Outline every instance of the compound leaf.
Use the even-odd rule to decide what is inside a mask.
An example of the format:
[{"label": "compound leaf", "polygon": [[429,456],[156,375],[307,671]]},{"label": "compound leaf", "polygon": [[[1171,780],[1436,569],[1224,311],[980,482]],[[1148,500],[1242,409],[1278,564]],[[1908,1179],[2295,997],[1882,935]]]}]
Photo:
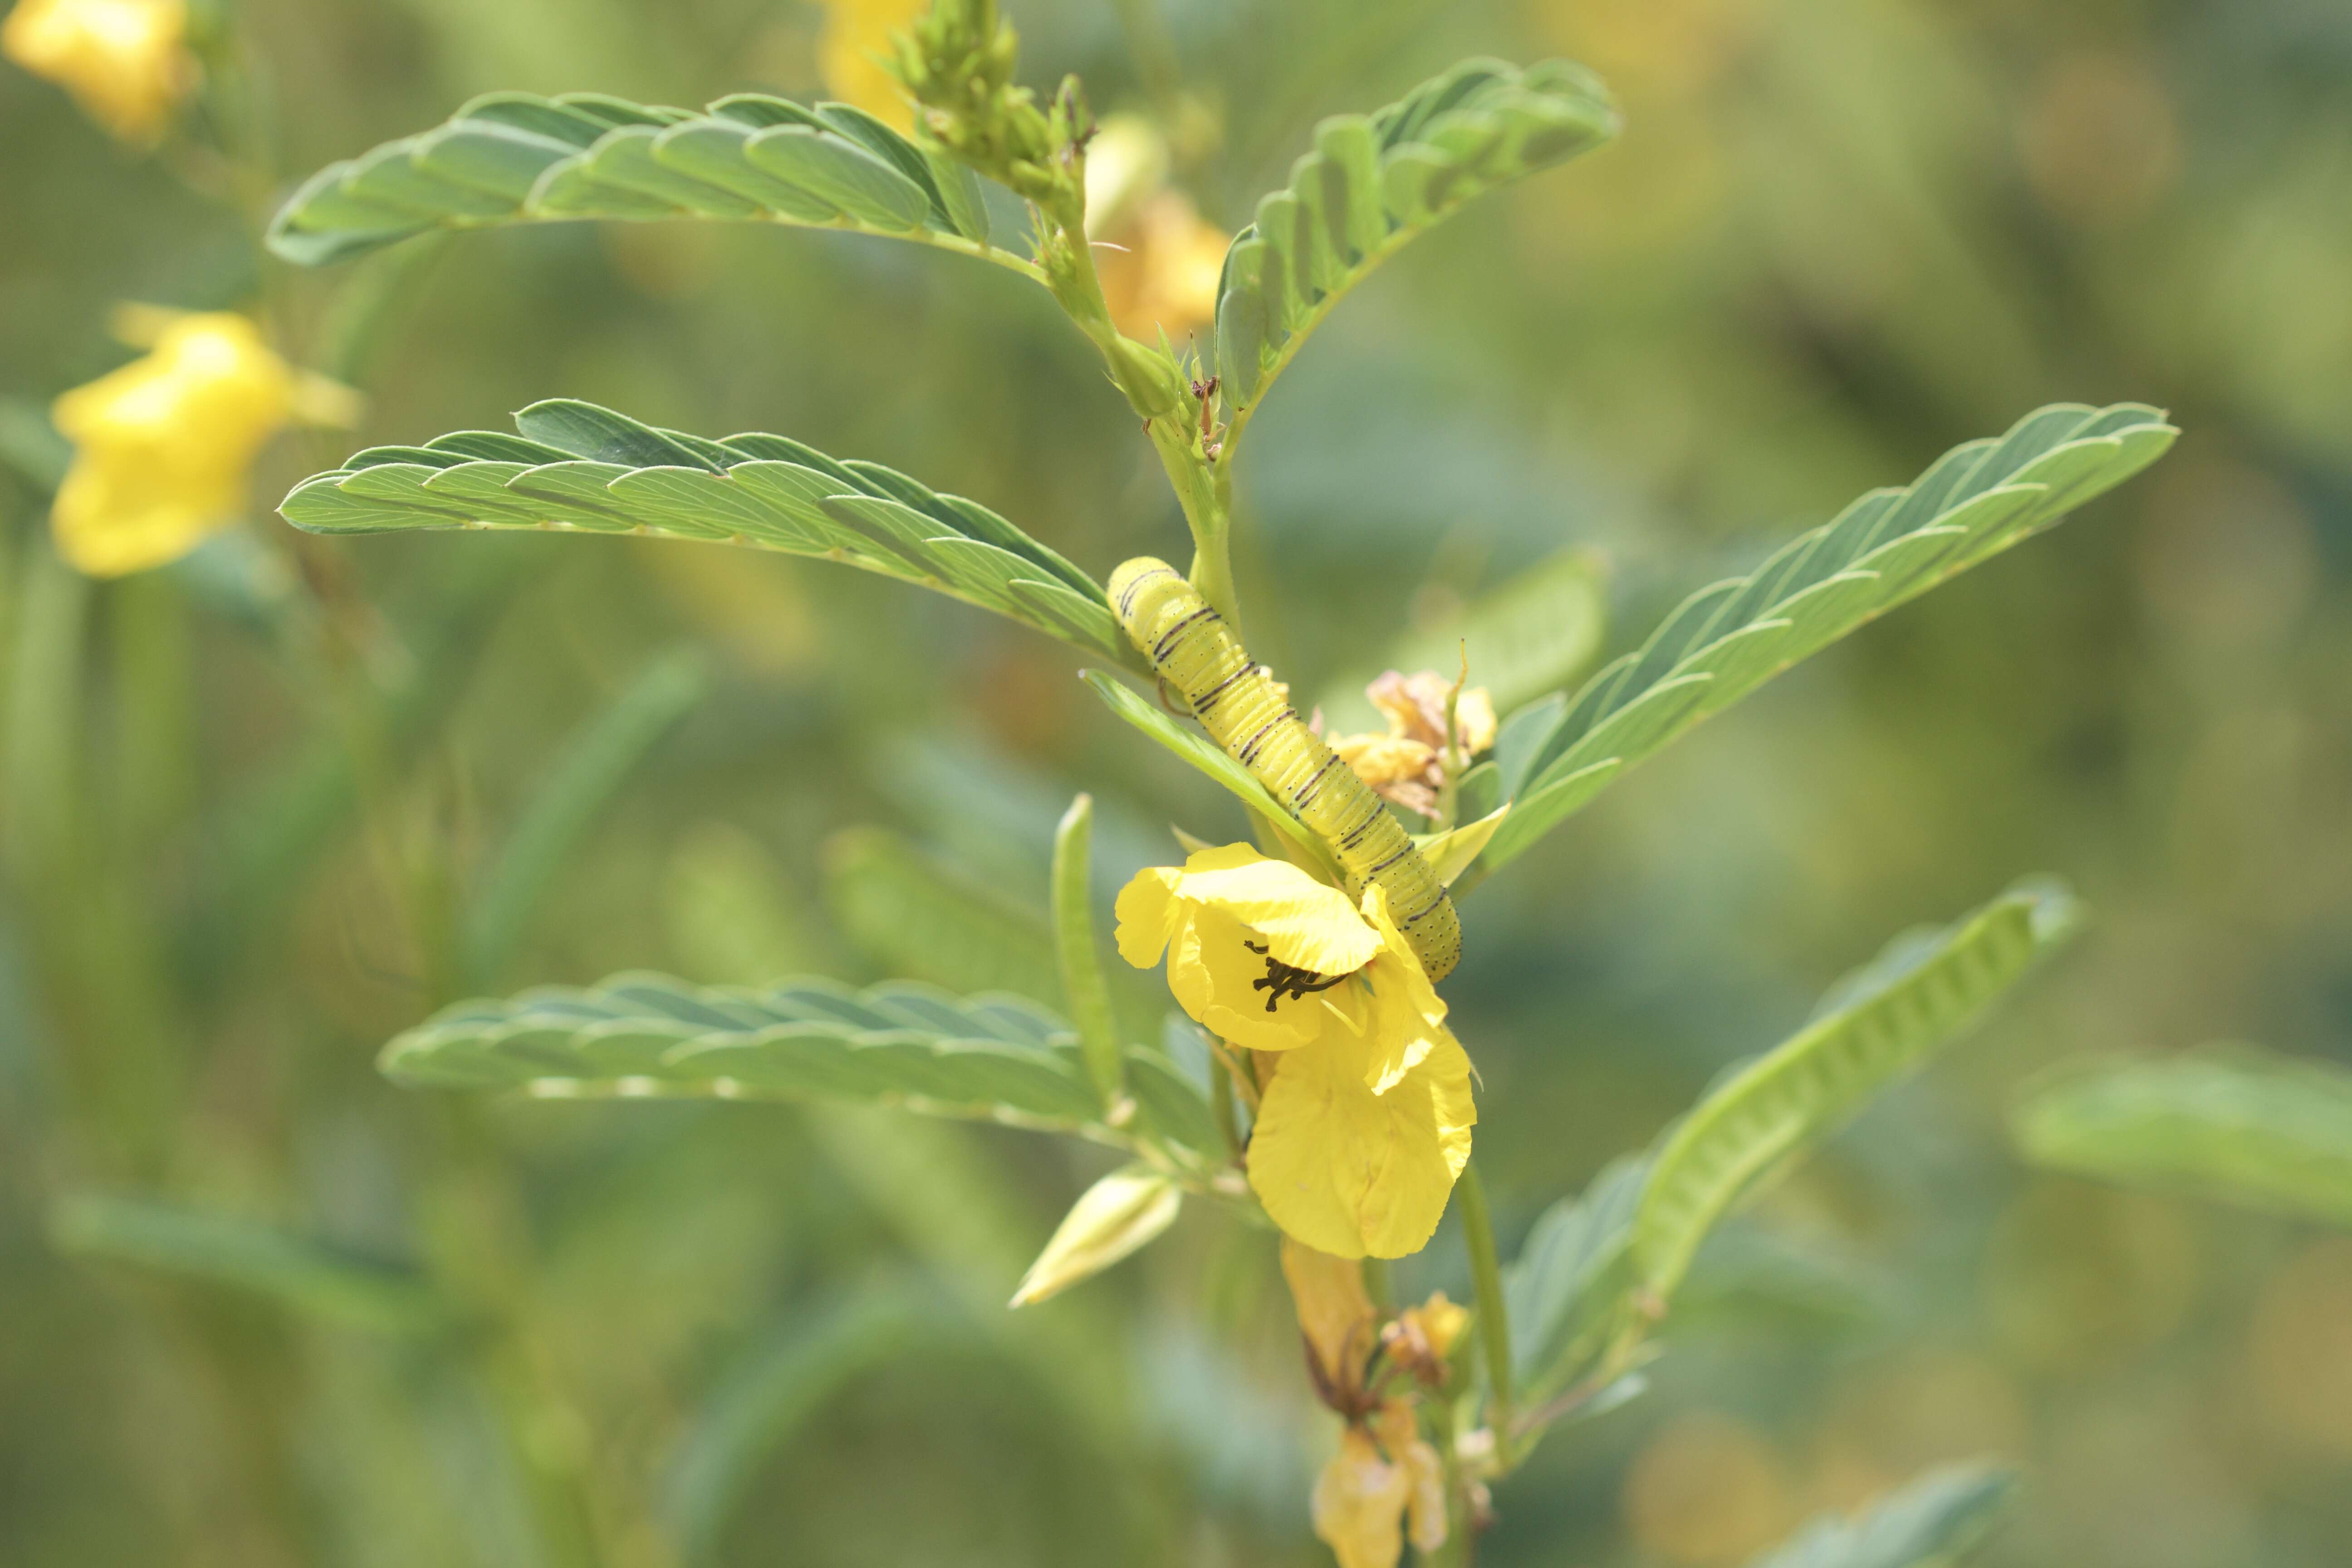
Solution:
[{"label": "compound leaf", "polygon": [[1601,1173],[1583,1194],[1561,1199],[1538,1218],[1503,1279],[1511,1333],[1514,1387],[1523,1403],[1538,1404],[1559,1391],[1590,1364],[1612,1322],[1610,1309],[1621,1296],[1634,1217],[1644,1184],[1648,1163],[1639,1157],[1618,1160]]},{"label": "compound leaf", "polygon": [[1265,197],[1228,250],[1219,285],[1215,328],[1218,366],[1235,438],[1266,389],[1336,303],[1381,261],[1479,194],[1595,148],[1615,134],[1619,119],[1599,80],[1580,67],[1555,60],[1520,69],[1498,59],[1467,59],[1370,115],[1337,115],[1317,127],[1314,147],[1295,163],[1289,185]]},{"label": "compound leaf", "polygon": [[1111,615],[1100,586],[1073,563],[978,503],[936,491],[874,463],[840,462],[782,437],[746,433],[718,441],[649,426],[589,403],[553,399],[516,416],[520,436],[461,431],[414,447],[372,447],[296,486],[278,510],[294,525],[321,534],[470,529],[527,529],[646,535],[727,542],[835,561],[940,591],[1137,669],[1146,668]]},{"label": "compound leaf", "polygon": [[1663,1139],[1643,1184],[1631,1238],[1633,1280],[1647,1313],[1661,1314],[1708,1231],[1759,1181],[1823,1136],[1969,1025],[2079,924],[2079,907],[2064,889],[2026,883],[1949,927],[1914,932],[1897,939],[1874,961],[1832,989],[1805,1029],[1725,1079]]},{"label": "compound leaf", "polygon": [[1515,734],[1506,774],[1517,782],[1515,810],[1483,857],[1486,872],[1505,864],[1593,797],[1622,772],[1799,660],[1929,588],[2052,526],[2070,510],[2124,481],[2164,454],[2179,432],[2155,409],[2129,404],[2101,409],[2058,404],[2024,417],[2002,437],[1975,441],[1948,453],[1907,489],[1872,491],[1834,520],[1794,540],[1748,576],[1716,584],[1687,599],[1643,646],[1597,672],[1570,701],[1540,721],[1543,729]]},{"label": "compound leaf", "polygon": [[971,171],[928,153],[876,118],[845,104],[804,105],[761,95],[737,95],[698,110],[635,104],[595,95],[497,93],[472,100],[442,125],[323,169],[296,192],[270,226],[268,247],[285,260],[313,266],[342,259],[428,231],[550,220],[709,218],[827,227],[912,239],[1004,261],[1013,258],[989,247],[989,222]]},{"label": "compound leaf", "polygon": [[2207,1196],[2263,1211],[2352,1227],[2352,1072],[2332,1063],[2281,1057],[2243,1046],[2218,1046],[2164,1060],[2072,1065],[2032,1089],[2011,1114],[2012,1131],[2024,1156],[2039,1164],[2109,1180]]},{"label": "compound leaf", "polygon": [[[793,979],[765,987],[699,987],[660,974],[630,972],[585,989],[543,987],[509,999],[460,1003],[392,1040],[378,1058],[382,1071],[404,1087],[514,1090],[546,1098],[706,1098],[787,1100],[824,1099],[897,1106],[932,1114],[1117,1139],[1097,1122],[1102,1106],[1069,1025],[1024,998],[1003,994],[961,998],[929,985],[895,981],[859,991],[821,979]],[[1193,1126],[1206,1121],[1206,1106],[1183,1120]]]}]

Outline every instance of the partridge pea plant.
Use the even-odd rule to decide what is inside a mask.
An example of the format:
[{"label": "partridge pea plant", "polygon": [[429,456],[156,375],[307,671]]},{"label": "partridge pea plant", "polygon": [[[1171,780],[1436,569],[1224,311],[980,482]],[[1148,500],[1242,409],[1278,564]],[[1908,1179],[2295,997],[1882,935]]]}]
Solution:
[{"label": "partridge pea plant", "polygon": [[[1144,558],[1098,578],[987,507],[871,462],[829,457],[781,434],[684,434],[574,400],[534,404],[509,432],[467,431],[360,452],[292,490],[283,515],[318,533],[493,528],[635,533],[820,558],[958,598],[1070,644],[1096,666],[1082,676],[1115,715],[1234,796],[1249,841],[1185,840],[1183,863],[1145,870],[1117,900],[1116,952],[1138,969],[1160,965],[1192,1032],[1118,1013],[1088,893],[1090,803],[1081,795],[1061,826],[1052,889],[1063,1013],[1000,994],[961,997],[908,982],[855,991],[818,979],[714,991],[646,973],[451,1007],[387,1045],[383,1069],[404,1086],[551,1096],[849,1100],[1011,1124],[1107,1144],[1129,1162],[1079,1199],[1014,1298],[1035,1302],[1149,1245],[1191,1199],[1278,1234],[1315,1391],[1344,1425],[1312,1504],[1316,1528],[1346,1565],[1395,1563],[1404,1548],[1465,1562],[1504,1479],[1549,1427],[1629,1397],[1700,1241],[1763,1181],[1971,1024],[2077,924],[2063,889],[2029,881],[1943,927],[1909,933],[1833,989],[1808,1026],[1723,1080],[1653,1146],[1548,1211],[1505,1264],[1472,1158],[1477,1076],[1437,986],[1481,934],[1465,899],[1634,765],[1793,663],[1967,568],[2026,540],[2158,458],[2176,433],[2151,407],[2053,405],[1951,451],[1908,485],[1873,491],[1744,575],[1693,594],[1642,644],[1580,683],[1496,710],[1475,676],[1497,653],[1474,634],[1444,670],[1390,674],[1372,689],[1390,732],[1326,738],[1246,647],[1233,566],[1233,478],[1255,413],[1328,313],[1379,263],[1484,192],[1604,147],[1619,122],[1602,85],[1576,65],[1466,60],[1371,113],[1333,116],[1226,249],[1205,336],[1130,335],[1108,305],[1087,226],[1092,113],[1075,79],[1043,99],[1014,83],[1015,41],[989,0],[941,0],[894,39],[890,66],[914,111],[911,136],[857,107],[738,94],[697,110],[577,95],[488,94],[436,127],[321,171],[278,214],[270,244],[289,260],[322,265],[433,231],[562,220],[722,220],[851,230],[1003,267],[1046,290],[1096,350],[1164,470],[1192,535],[1188,570]],[[1819,1563],[1867,1534],[1881,1563],[1948,1561],[2000,1497],[1997,1479],[1939,1477],[1901,1496],[1867,1529],[1818,1528],[1791,1550]],[[1475,1300],[1393,1306],[1363,1264],[1424,1247],[1450,1205],[1464,1228]]]}]

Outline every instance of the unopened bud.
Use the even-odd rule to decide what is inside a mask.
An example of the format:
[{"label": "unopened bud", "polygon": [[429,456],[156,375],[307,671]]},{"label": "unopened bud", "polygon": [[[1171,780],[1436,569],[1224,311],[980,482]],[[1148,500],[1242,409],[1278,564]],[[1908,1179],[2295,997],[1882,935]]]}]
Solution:
[{"label": "unopened bud", "polygon": [[1181,1209],[1181,1194],[1166,1177],[1139,1166],[1130,1166],[1103,1178],[1078,1199],[1024,1278],[1009,1305],[1017,1308],[1039,1302],[1108,1268],[1150,1242],[1171,1226]]}]

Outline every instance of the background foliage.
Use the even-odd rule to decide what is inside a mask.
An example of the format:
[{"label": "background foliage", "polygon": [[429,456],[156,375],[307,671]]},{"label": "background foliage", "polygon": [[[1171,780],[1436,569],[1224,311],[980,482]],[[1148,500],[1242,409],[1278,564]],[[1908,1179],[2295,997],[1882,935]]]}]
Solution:
[{"label": "background foliage", "polygon": [[[1696,1260],[1649,1397],[1551,1442],[1502,1493],[1486,1562],[1724,1565],[1938,1463],[1998,1456],[2031,1477],[1987,1563],[2322,1565],[2352,1536],[2352,1241],[2315,1227],[2021,1169],[2003,1124],[2016,1086],[2063,1058],[2171,1052],[2221,1036],[2352,1061],[2352,20],[2325,5],[1978,0],[1184,0],[1121,5],[1019,5],[1032,81],[1082,69],[1097,103],[1218,128],[1186,175],[1210,217],[1238,226],[1328,112],[1379,104],[1465,53],[1586,60],[1626,110],[1618,145],[1480,204],[1380,269],[1321,327],[1255,425],[1238,485],[1256,650],[1332,707],[1399,642],[1564,548],[1606,552],[1618,653],[1687,591],[1747,570],[1852,498],[2054,398],[2157,403],[2189,432],[2168,462],[2074,522],[1853,637],[1660,758],[1499,874],[1466,909],[1467,960],[1447,990],[1485,1079],[1480,1156],[1507,1244],[1739,1058],[1796,1031],[1818,992],[1902,927],[1951,918],[2035,868],[2067,877],[2095,923],[1968,1047],[1870,1113]],[[860,1108],[449,1102],[388,1086],[372,1054],[457,989],[585,983],[647,963],[706,982],[909,975],[958,989],[1054,969],[1044,911],[1055,821],[1076,787],[1095,792],[1097,889],[1171,852],[1164,824],[1232,834],[1225,799],[1101,710],[1061,647],[973,611],[819,564],[654,541],[440,536],[291,544],[266,505],[356,443],[286,439],[256,489],[263,549],[232,536],[167,574],[87,589],[46,563],[36,483],[0,474],[6,901],[0,942],[0,1557],[21,1563],[521,1562],[512,1498],[448,1342],[552,1386],[528,1449],[593,1477],[634,1561],[664,1562],[653,1528],[727,1563],[1318,1562],[1301,1510],[1311,1412],[1265,1237],[1202,1208],[1119,1272],[1010,1319],[1001,1302],[1097,1162],[1010,1129],[914,1122]],[[1182,539],[1149,449],[1079,343],[1015,278],[916,247],[751,226],[574,226],[490,231],[267,283],[301,357],[369,388],[367,442],[411,442],[577,396],[682,431],[771,430],[978,499],[1092,572]],[[250,0],[241,6],[282,185],[500,88],[700,104],[739,89],[814,94],[817,15],[782,4]],[[113,300],[237,306],[262,291],[247,237],[19,73],[0,71],[0,447],[22,473],[52,462],[37,410],[122,357],[101,330]],[[509,1344],[420,1309],[413,1271],[470,1230],[518,1267],[477,1285],[530,1330]],[[324,636],[287,589],[298,566],[365,635]],[[1398,1286],[1462,1289],[1459,1245],[1445,1232]]]}]

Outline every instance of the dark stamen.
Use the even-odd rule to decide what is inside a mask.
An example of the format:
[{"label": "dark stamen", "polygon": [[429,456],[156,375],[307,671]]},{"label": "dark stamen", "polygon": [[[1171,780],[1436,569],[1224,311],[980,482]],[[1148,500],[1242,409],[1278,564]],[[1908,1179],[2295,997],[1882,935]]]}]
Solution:
[{"label": "dark stamen", "polygon": [[1270,1014],[1276,1012],[1277,1003],[1286,994],[1292,999],[1303,999],[1306,994],[1329,989],[1342,983],[1348,976],[1323,976],[1315,972],[1288,964],[1271,957],[1266,944],[1244,942],[1247,950],[1266,957],[1267,975],[1252,983],[1252,990],[1265,990],[1269,993],[1265,1009]]}]

